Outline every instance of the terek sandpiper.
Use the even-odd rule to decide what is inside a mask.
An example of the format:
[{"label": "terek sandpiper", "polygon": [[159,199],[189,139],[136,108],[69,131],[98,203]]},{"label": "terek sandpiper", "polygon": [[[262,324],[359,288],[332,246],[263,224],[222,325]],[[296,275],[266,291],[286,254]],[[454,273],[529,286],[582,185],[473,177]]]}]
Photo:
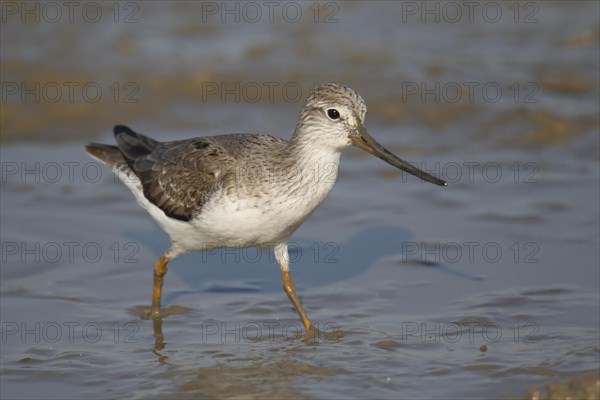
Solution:
[{"label": "terek sandpiper", "polygon": [[364,127],[366,108],[364,101],[354,90],[334,83],[315,86],[301,111],[299,120],[290,141],[264,134],[231,134],[167,142],[159,142],[120,125],[114,128],[117,146],[92,143],[86,147],[88,154],[114,170],[134,194],[140,205],[146,209],[171,238],[171,247],[154,263],[154,280],[151,315],[159,318],[163,278],[167,271],[167,263],[183,253],[227,247],[241,248],[257,246],[272,249],[279,264],[282,276],[283,288],[297,311],[307,331],[313,326],[301,305],[289,270],[288,241],[292,235],[330,193],[336,180],[341,153],[344,148],[354,145],[398,168],[436,185],[445,186],[445,182],[396,157],[369,135]]}]

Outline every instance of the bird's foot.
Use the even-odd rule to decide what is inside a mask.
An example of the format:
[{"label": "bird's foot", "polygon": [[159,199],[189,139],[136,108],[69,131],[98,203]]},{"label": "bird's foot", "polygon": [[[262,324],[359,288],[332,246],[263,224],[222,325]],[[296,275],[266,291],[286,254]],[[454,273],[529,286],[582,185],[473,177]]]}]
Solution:
[{"label": "bird's foot", "polygon": [[146,320],[149,319],[154,319],[161,318],[166,315],[165,314],[165,310],[158,307],[157,307],[151,306],[153,307],[146,307],[141,310],[141,318]]},{"label": "bird's foot", "polygon": [[330,331],[322,331],[318,329],[313,325],[310,325],[306,330],[305,334],[302,339],[303,343],[311,345],[316,344],[320,341],[328,341],[332,342],[338,341],[348,334],[348,332],[337,329]]},{"label": "bird's foot", "polygon": [[191,311],[191,309],[175,305],[164,308],[148,307],[135,307],[136,311],[135,312],[141,319],[146,320],[157,319],[165,317],[170,315],[183,314],[187,313]]}]

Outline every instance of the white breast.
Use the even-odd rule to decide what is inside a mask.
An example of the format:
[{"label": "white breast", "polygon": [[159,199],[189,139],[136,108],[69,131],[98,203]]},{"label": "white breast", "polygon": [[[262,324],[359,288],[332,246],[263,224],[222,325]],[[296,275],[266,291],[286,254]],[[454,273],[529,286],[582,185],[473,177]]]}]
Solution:
[{"label": "white breast", "polygon": [[282,182],[275,181],[267,187],[262,187],[258,195],[252,195],[251,191],[245,196],[217,196],[204,207],[203,211],[194,222],[197,228],[221,244],[229,246],[233,244],[243,247],[258,245],[269,246],[287,241],[293,233],[325,199],[331,191],[337,178],[339,159],[338,155],[337,160],[317,163],[289,174],[288,179]]},{"label": "white breast", "polygon": [[340,155],[339,151],[326,154],[314,154],[303,161],[303,166],[293,171],[289,171],[282,180],[281,175],[265,182],[256,182],[260,187],[254,191],[251,184],[229,194],[217,191],[204,206],[199,214],[190,221],[181,221],[167,217],[164,212],[145,198],[141,186],[135,176],[118,172],[121,179],[133,192],[137,200],[169,235],[174,245],[170,251],[173,256],[190,251],[202,251],[220,247],[234,247],[269,246],[288,241],[293,233],[325,199],[331,191],[337,178]]}]

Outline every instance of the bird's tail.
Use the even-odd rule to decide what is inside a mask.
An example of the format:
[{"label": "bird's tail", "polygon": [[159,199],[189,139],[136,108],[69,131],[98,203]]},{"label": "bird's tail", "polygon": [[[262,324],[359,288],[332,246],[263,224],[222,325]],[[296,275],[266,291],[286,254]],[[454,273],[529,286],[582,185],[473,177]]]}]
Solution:
[{"label": "bird's tail", "polygon": [[128,163],[133,161],[137,158],[151,153],[158,145],[160,143],[150,138],[135,132],[126,126],[120,125],[114,126],[114,133],[117,143],[118,148],[128,162]]},{"label": "bird's tail", "polygon": [[151,153],[159,142],[135,132],[126,126],[122,125],[118,125],[114,127],[114,133],[118,146],[96,143],[91,143],[86,146],[86,150],[92,157],[108,166],[112,169],[116,164],[125,162],[130,166],[136,158]]},{"label": "bird's tail", "polygon": [[112,169],[116,164],[126,162],[122,154],[116,146],[97,143],[90,143],[86,146],[86,150],[90,156],[106,165]]}]

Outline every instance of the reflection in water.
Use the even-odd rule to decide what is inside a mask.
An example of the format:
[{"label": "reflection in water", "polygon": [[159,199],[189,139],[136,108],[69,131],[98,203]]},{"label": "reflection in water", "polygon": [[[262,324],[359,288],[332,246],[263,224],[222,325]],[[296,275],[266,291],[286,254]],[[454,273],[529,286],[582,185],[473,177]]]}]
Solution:
[{"label": "reflection in water", "polygon": [[[174,375],[181,375],[184,379],[183,383],[177,387],[168,391],[178,396],[210,398],[242,397],[254,399],[265,398],[307,397],[296,389],[299,379],[321,380],[333,378],[342,369],[316,366],[309,362],[303,361],[293,354],[305,348],[310,349],[321,344],[334,345],[351,332],[335,329],[329,332],[320,331],[313,327],[308,333],[298,329],[300,336],[293,338],[278,335],[262,342],[240,344],[246,348],[237,354],[231,354],[227,348],[228,341],[215,342],[216,346],[204,351],[198,346],[188,350],[210,360],[219,360],[216,364],[205,367],[184,369],[180,372],[174,371]],[[171,364],[165,354],[166,342],[163,332],[163,317],[153,319],[154,346],[151,350],[157,357],[157,364]],[[277,352],[274,358],[270,356],[262,358],[247,352],[249,348],[259,349],[266,345],[269,353]]]},{"label": "reflection in water", "polygon": [[[325,324],[321,329],[313,325],[307,332],[302,328],[300,324],[293,324],[287,323],[285,327],[295,326],[293,330],[294,334],[290,335],[290,329],[281,330],[280,332],[274,329],[263,335],[262,329],[258,335],[250,337],[246,336],[242,338],[249,343],[253,342],[301,343],[307,346],[315,346],[322,342],[333,343],[337,343],[351,333],[341,329],[336,325],[332,323]],[[158,358],[158,363],[166,363],[168,356],[161,353],[166,347],[166,340],[163,330],[164,317],[161,316],[152,318],[152,335],[154,338],[154,344],[152,351]],[[225,325],[211,321],[208,323],[203,323],[198,336],[203,337],[202,342],[217,341],[224,340],[223,332],[219,332],[220,327],[225,331]],[[241,332],[234,332],[230,326],[230,330],[225,332],[225,340],[228,334],[237,334]],[[252,323],[253,328],[261,329],[260,325]],[[278,324],[273,324],[265,323],[266,326],[272,327]],[[249,335],[246,330],[247,326],[244,326],[244,334]],[[215,329],[207,332],[207,327]],[[240,330],[237,324],[234,329]]]},{"label": "reflection in water", "polygon": [[165,339],[163,333],[162,326],[163,322],[162,317],[157,317],[153,319],[153,335],[155,339],[155,344],[153,350],[154,353],[159,357],[158,362],[163,364],[169,358],[159,353],[165,348]]},{"label": "reflection in water", "polygon": [[154,317],[151,312],[151,307],[145,306],[136,306],[130,309],[129,313],[138,317],[142,320],[152,320],[154,344],[152,351],[158,358],[158,363],[166,363],[167,358],[169,357],[160,353],[166,348],[166,343],[163,331],[163,318],[169,316],[191,314],[191,309],[174,305],[167,307],[161,308],[159,317]]}]

